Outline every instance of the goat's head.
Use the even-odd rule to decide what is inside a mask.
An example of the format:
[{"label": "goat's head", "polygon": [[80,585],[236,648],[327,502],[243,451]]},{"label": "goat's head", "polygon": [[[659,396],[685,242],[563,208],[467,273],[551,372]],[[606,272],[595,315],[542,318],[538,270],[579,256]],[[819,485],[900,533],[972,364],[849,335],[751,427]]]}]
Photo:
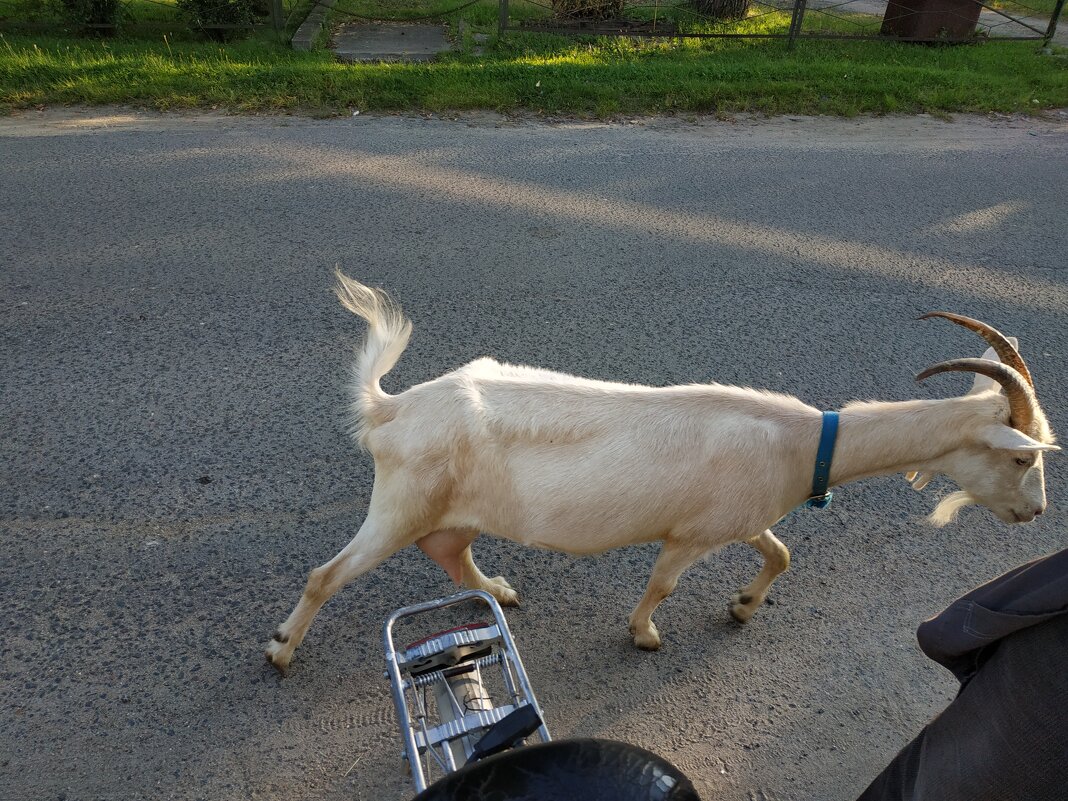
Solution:
[{"label": "goat's head", "polygon": [[[986,324],[964,316],[942,312],[933,312],[920,318],[942,317],[980,334],[992,347],[980,358],[959,359],[934,365],[917,375],[918,382],[941,372],[962,371],[976,373],[976,379],[968,395],[989,394],[997,399],[996,416],[977,426],[964,446],[946,456],[943,469],[962,489],[941,500],[931,516],[932,523],[943,525],[951,521],[963,506],[978,504],[984,505],[1005,523],[1027,523],[1046,509],[1043,452],[1058,450],[1047,420],[1036,398],[1031,374],[1016,347],[1017,343]],[[926,473],[914,477],[913,486],[920,490],[930,478]]]}]

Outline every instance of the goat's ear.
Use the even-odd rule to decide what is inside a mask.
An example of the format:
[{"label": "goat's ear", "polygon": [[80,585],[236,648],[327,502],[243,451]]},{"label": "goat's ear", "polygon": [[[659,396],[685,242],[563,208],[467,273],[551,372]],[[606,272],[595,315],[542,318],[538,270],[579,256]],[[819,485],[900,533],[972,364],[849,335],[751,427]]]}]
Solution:
[{"label": "goat's ear", "polygon": [[1042,443],[1019,431],[1003,424],[990,424],[979,431],[979,440],[992,448],[1006,450],[1024,452],[1061,450],[1059,446]]},{"label": "goat's ear", "polygon": [[[1001,385],[996,382],[992,379],[983,375],[975,374],[972,387],[967,394],[972,395],[988,391],[992,389],[1001,392]],[[983,359],[994,361],[1000,361],[998,356],[993,348],[989,348],[981,355]],[[1018,348],[1018,341],[1016,337],[1007,337],[1014,348]]]}]

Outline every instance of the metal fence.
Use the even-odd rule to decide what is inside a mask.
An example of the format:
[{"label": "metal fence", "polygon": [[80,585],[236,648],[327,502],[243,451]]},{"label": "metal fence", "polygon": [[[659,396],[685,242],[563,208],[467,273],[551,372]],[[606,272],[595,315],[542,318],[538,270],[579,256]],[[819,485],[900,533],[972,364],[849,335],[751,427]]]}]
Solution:
[{"label": "metal fence", "polygon": [[874,39],[936,43],[957,43],[990,40],[1041,41],[1047,44],[1055,37],[1058,18],[1067,0],[1058,0],[1052,12],[1033,7],[1024,0],[751,0],[746,15],[736,19],[721,19],[703,10],[700,0],[579,0],[500,0],[498,32],[542,32],[560,35],[693,38],[783,38],[792,44],[798,39]]},{"label": "metal fence", "polygon": [[[724,20],[702,9],[704,0],[499,0],[499,32],[545,32],[559,35],[688,38],[736,38],[787,39],[792,47],[797,39],[876,39],[921,42],[971,42],[985,40],[1052,41],[1066,0],[1058,0],[1052,12],[1028,5],[1036,0],[750,0],[744,17]],[[99,29],[104,33],[155,34],[189,30],[189,23],[173,0],[122,0],[118,22],[110,25],[76,25],[62,18],[57,0],[0,0],[0,29],[43,31],[78,28]],[[269,15],[250,25],[201,25],[196,30],[224,34],[231,30],[270,27],[280,35],[291,33],[313,7],[328,4],[322,0],[267,0]],[[374,18],[339,10],[339,15],[362,20]],[[479,1],[469,0],[450,10],[456,13]],[[445,11],[428,16],[445,17]]]}]

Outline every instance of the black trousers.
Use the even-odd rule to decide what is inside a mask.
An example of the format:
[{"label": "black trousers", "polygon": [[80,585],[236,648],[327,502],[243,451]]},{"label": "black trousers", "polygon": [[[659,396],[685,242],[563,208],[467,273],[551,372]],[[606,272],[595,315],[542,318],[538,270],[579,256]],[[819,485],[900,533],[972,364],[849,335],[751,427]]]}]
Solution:
[{"label": "black trousers", "polygon": [[857,801],[1068,801],[1068,613],[1024,629],[1000,640],[954,701],[896,756]]}]

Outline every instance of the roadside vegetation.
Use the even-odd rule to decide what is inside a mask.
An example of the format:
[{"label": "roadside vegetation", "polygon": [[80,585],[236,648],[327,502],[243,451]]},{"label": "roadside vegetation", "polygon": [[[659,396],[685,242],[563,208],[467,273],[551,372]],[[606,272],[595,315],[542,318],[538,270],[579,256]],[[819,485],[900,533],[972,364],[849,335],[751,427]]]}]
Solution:
[{"label": "roadside vegetation", "polygon": [[[921,46],[880,41],[802,40],[790,51],[783,40],[738,39],[570,37],[518,32],[496,38],[497,3],[482,0],[460,12],[443,15],[460,49],[425,64],[340,64],[326,50],[294,53],[267,27],[259,27],[249,38],[224,43],[199,41],[186,29],[173,35],[90,37],[69,33],[8,32],[0,34],[0,108],[22,108],[50,104],[126,104],[156,108],[220,107],[240,111],[292,111],[332,114],[354,110],[442,112],[471,109],[601,116],[648,113],[760,112],[850,115],[867,112],[1029,112],[1068,106],[1068,54],[1040,54],[1036,42],[985,42],[964,46]],[[337,24],[352,14],[400,19],[444,14],[460,0],[340,0],[332,19]],[[790,14],[753,12],[739,25],[751,32],[786,32]],[[710,28],[666,6],[657,10],[658,20],[675,21],[683,34]],[[821,29],[855,30],[858,25],[878,27],[876,18],[854,15],[846,20],[822,19]],[[512,1],[513,19],[545,15],[544,6]]]},{"label": "roadside vegetation", "polygon": [[[1055,9],[1058,0],[983,0],[991,7],[1004,10],[1016,16],[1022,16],[1042,18],[1048,19]],[[1068,15],[1068,8],[1063,8],[1059,20],[1063,24]]]},{"label": "roadside vegetation", "polygon": [[[48,23],[59,25],[70,23],[77,12],[71,7],[79,5],[63,0],[0,0],[0,20],[15,22]],[[112,10],[122,21],[170,21],[178,19],[176,0],[124,0],[120,3],[100,3],[102,7]],[[84,6],[87,10],[90,5],[87,1]]]}]

